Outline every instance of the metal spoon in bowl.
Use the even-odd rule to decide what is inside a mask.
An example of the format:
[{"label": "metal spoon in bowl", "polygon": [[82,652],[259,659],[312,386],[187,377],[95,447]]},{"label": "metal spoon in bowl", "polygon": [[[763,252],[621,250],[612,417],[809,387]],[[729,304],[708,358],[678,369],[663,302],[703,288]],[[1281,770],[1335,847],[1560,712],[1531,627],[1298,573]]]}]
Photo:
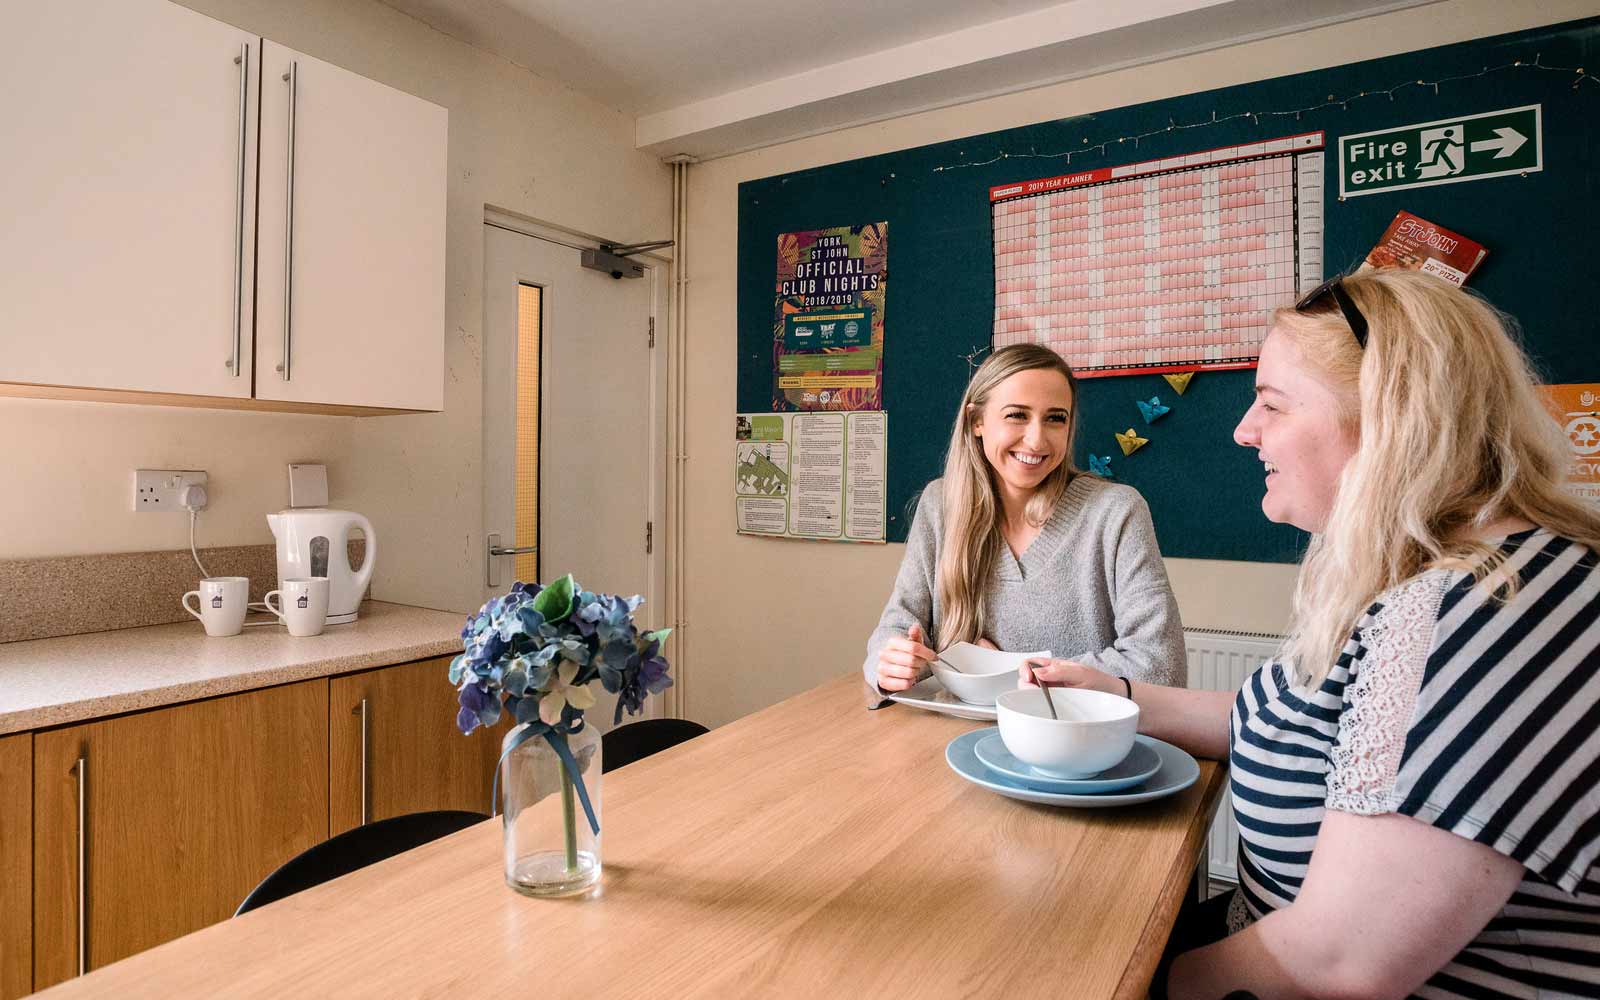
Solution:
[{"label": "metal spoon in bowl", "polygon": [[1030,679],[1037,685],[1045,697],[1050,713],[1052,719],[1059,720],[1059,716],[1054,705],[1053,700],[1049,693],[1048,685],[1038,677],[1034,669],[1034,665],[1030,662],[1028,665]]}]

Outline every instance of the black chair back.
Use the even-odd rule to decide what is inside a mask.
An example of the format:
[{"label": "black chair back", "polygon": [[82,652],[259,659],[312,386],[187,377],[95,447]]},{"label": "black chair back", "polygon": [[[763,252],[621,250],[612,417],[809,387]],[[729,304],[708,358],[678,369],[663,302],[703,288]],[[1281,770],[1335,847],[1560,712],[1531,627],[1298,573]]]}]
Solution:
[{"label": "black chair back", "polygon": [[708,732],[707,728],[693,721],[674,719],[651,719],[627,724],[602,735],[603,774],[637,761]]},{"label": "black chair back", "polygon": [[265,878],[238,907],[235,916],[354,871],[488,819],[488,815],[467,811],[432,811],[413,813],[381,820],[349,830],[308,849],[285,863]]}]

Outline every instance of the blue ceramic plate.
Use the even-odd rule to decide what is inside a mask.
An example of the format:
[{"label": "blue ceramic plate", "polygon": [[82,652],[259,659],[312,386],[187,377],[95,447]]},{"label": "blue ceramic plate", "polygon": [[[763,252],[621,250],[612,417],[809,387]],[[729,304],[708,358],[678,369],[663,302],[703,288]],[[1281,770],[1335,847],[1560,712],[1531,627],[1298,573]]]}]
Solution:
[{"label": "blue ceramic plate", "polygon": [[1136,804],[1168,796],[1184,790],[1197,780],[1200,769],[1195,759],[1180,749],[1157,739],[1148,739],[1149,744],[1161,757],[1161,765],[1156,773],[1139,785],[1121,791],[1087,794],[1050,792],[1027,787],[1017,781],[991,771],[979,760],[974,750],[976,743],[991,733],[988,728],[963,733],[948,744],[945,755],[947,762],[956,773],[970,782],[1008,797],[1035,803],[1073,807],[1107,807]]},{"label": "blue ceramic plate", "polygon": [[1006,747],[996,726],[979,731],[984,734],[974,745],[974,752],[979,761],[996,775],[1036,790],[1065,793],[1092,794],[1122,790],[1143,782],[1159,770],[1162,760],[1151,738],[1138,735],[1128,756],[1111,768],[1084,778],[1072,779],[1051,775],[1038,770],[1015,757]]}]

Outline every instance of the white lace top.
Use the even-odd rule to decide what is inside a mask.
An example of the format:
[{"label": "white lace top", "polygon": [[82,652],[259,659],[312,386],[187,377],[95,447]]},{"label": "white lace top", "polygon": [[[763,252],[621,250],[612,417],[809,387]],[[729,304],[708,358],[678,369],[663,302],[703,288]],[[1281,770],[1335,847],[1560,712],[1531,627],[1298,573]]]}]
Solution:
[{"label": "white lace top", "polygon": [[1230,911],[1231,930],[1294,900],[1302,885],[1326,808],[1364,815],[1399,813],[1478,841],[1524,864],[1527,876],[1500,915],[1419,992],[1428,997],[1600,996],[1600,666],[1600,573],[1590,550],[1540,529],[1508,537],[1504,546],[1523,586],[1509,602],[1497,601],[1467,573],[1429,571],[1381,595],[1358,624],[1330,675],[1314,692],[1294,685],[1279,662],[1268,663],[1248,679],[1236,700],[1231,723],[1231,787],[1240,836],[1240,887]]}]

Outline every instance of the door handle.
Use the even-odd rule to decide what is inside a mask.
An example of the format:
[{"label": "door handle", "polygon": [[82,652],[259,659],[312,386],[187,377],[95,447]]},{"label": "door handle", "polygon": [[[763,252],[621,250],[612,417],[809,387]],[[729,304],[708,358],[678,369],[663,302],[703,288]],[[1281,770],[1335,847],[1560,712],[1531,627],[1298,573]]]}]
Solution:
[{"label": "door handle", "polygon": [[293,271],[296,122],[297,86],[297,62],[290,62],[289,71],[282,75],[288,86],[287,158],[284,285],[284,300],[282,361],[277,367],[283,381],[291,381]]},{"label": "door handle", "polygon": [[233,352],[229,363],[234,377],[242,375],[242,342],[243,274],[247,132],[248,82],[250,44],[242,42],[240,55],[233,60],[240,68],[238,107],[239,124],[236,184],[235,253],[233,311]]},{"label": "door handle", "polygon": [[358,707],[353,710],[352,714],[359,714],[361,722],[361,730],[360,795],[361,799],[360,812],[360,821],[362,826],[367,825],[369,818],[368,805],[369,799],[368,766],[369,753],[368,746],[368,699],[363,697]]},{"label": "door handle", "polygon": [[77,967],[79,977],[87,973],[87,915],[86,828],[86,805],[87,787],[86,783],[87,749],[85,747],[76,762],[78,826],[77,831],[78,878],[77,921]]},{"label": "door handle", "polygon": [[502,547],[499,543],[501,537],[499,533],[489,533],[486,537],[486,586],[495,587],[500,585],[498,566],[494,557],[501,556],[531,554],[538,552],[538,546]]}]

